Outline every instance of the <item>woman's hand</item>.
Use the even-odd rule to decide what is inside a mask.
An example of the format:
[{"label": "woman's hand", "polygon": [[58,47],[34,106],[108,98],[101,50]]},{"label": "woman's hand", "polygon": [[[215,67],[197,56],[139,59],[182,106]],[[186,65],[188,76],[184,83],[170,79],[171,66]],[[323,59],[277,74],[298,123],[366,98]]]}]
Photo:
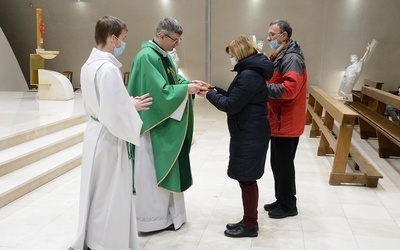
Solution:
[{"label": "woman's hand", "polygon": [[137,111],[144,110],[149,110],[149,106],[152,105],[152,97],[150,97],[149,93],[143,94],[145,95],[135,97],[131,97],[132,102],[134,105]]},{"label": "woman's hand", "polygon": [[201,85],[201,88],[199,92],[197,92],[197,95],[201,97],[205,97],[207,95],[208,91],[213,89],[216,87],[214,86],[213,86],[206,82],[198,80],[194,80],[191,82],[193,82],[199,85],[200,87]]},{"label": "woman's hand", "polygon": [[201,91],[196,94],[201,97],[205,97],[207,94],[208,93],[208,89],[204,90],[201,90]]},{"label": "woman's hand", "polygon": [[192,80],[189,85],[193,84],[197,85],[197,91],[194,93],[192,94],[196,94],[202,97],[205,97],[208,91],[209,90],[214,88],[214,86],[212,86],[208,83],[200,80]]},{"label": "woman's hand", "polygon": [[213,86],[206,82],[199,80],[194,80],[190,82],[192,83],[196,83],[202,87],[204,87],[208,89],[212,89],[216,87],[214,86]]}]

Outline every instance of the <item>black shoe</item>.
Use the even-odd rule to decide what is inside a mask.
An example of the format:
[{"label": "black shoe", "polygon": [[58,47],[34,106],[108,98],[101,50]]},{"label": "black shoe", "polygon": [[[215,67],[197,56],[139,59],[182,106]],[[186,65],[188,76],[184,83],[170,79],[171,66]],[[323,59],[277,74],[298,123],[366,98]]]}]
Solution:
[{"label": "black shoe", "polygon": [[167,231],[175,231],[175,229],[174,224],[172,224],[170,225],[163,230]]},{"label": "black shoe", "polygon": [[224,231],[224,235],[230,237],[236,238],[243,237],[258,237],[257,226],[251,227],[246,227],[242,222],[239,226],[233,229],[229,230],[229,229]]},{"label": "black shoe", "polygon": [[278,201],[276,201],[274,202],[269,204],[265,204],[264,206],[264,210],[266,211],[270,211],[278,207],[279,205]]},{"label": "black shoe", "polygon": [[242,222],[241,220],[240,222],[234,223],[230,223],[226,225],[226,229],[231,230],[236,228],[239,227]]},{"label": "black shoe", "polygon": [[[242,221],[241,221],[237,223],[230,223],[226,225],[226,227],[229,231],[230,230],[234,229],[238,227],[242,224]],[[258,222],[255,227],[256,227],[257,231],[259,231]]]},{"label": "black shoe", "polygon": [[298,213],[297,209],[289,211],[285,210],[284,210],[280,207],[278,207],[268,212],[269,217],[271,218],[278,219],[285,218],[290,216],[294,216],[298,215]]}]

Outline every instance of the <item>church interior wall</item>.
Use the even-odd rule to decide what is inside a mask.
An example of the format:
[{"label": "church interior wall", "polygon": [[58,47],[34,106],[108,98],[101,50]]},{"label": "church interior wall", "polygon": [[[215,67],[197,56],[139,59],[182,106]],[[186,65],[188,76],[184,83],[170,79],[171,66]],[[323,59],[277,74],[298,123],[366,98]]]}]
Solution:
[{"label": "church interior wall", "polygon": [[[141,42],[152,38],[159,20],[171,15],[180,22],[184,30],[182,43],[177,48],[180,61],[179,66],[185,76],[190,79],[210,80],[212,84],[224,87],[228,86],[234,75],[228,56],[224,50],[226,44],[233,38],[241,34],[256,35],[257,40],[265,40],[270,21],[278,18],[287,19],[293,28],[293,39],[298,41],[304,53],[308,70],[309,85],[317,85],[331,93],[336,93],[345,69],[350,63],[350,55],[357,54],[360,58],[365,51],[366,45],[374,39],[380,43],[363,69],[355,89],[359,89],[364,78],[385,82],[383,90],[393,90],[400,84],[397,60],[400,55],[400,30],[395,28],[395,24],[399,23],[400,0],[375,1],[371,0],[308,0],[304,1],[288,0],[283,1],[265,0],[204,0],[200,1],[174,0],[120,0],[116,1],[100,0],[81,0],[55,1],[33,0],[16,1],[0,0],[0,25],[17,59],[26,81],[29,82],[29,54],[36,52],[36,8],[42,8],[45,26],[44,43],[45,50],[57,50],[61,53],[54,59],[45,61],[45,68],[61,72],[67,70],[73,71],[73,85],[79,87],[79,77],[80,69],[94,46],[94,27],[97,20],[104,15],[111,15],[119,17],[127,23],[129,31],[126,39],[127,47],[123,55],[118,58],[123,65],[121,72],[129,71],[133,57],[139,51]],[[266,42],[261,50],[269,55],[272,51]],[[0,85],[4,85],[4,80],[0,78]]]}]

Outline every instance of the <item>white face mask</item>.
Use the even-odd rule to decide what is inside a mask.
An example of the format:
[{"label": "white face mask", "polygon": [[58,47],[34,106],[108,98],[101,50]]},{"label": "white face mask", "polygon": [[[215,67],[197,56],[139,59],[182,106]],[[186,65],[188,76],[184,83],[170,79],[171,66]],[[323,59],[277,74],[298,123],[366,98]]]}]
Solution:
[{"label": "white face mask", "polygon": [[235,66],[237,63],[236,59],[234,58],[236,57],[231,57],[230,60],[232,65]]}]

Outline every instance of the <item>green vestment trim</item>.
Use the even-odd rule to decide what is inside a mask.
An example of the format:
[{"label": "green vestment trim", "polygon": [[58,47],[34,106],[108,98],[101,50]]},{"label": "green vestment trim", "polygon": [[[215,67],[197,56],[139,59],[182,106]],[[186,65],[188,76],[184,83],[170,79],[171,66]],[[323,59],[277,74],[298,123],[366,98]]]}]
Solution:
[{"label": "green vestment trim", "polygon": [[[169,55],[164,57],[162,51],[154,44],[150,42],[143,42],[141,51],[135,57],[131,68],[128,86],[128,91],[131,96],[139,96],[149,92],[153,99],[153,103],[149,110],[139,112],[143,123],[141,134],[150,132],[153,151],[155,168],[158,186],[174,192],[182,192],[188,189],[192,184],[192,179],[189,156],[192,139],[193,129],[193,115],[192,98],[187,92],[189,81],[179,75]],[[187,96],[187,101],[185,110],[180,121],[170,118],[171,114],[177,109]],[[130,153],[133,160],[134,147],[132,144]]]},{"label": "green vestment trim", "polygon": [[93,116],[90,116],[92,120],[93,120],[97,122],[99,122],[98,118]]}]

